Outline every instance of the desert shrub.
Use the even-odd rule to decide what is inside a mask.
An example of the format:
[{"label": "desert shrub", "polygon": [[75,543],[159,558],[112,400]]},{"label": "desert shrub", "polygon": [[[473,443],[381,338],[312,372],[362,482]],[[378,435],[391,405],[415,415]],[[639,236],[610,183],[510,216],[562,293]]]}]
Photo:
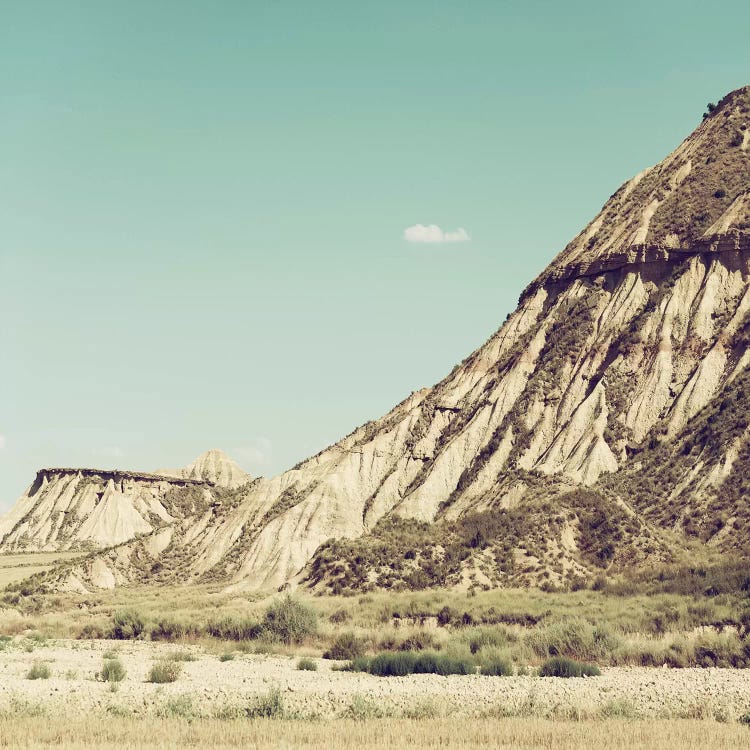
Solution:
[{"label": "desert shrub", "polygon": [[377,676],[404,676],[410,674],[437,674],[445,676],[454,674],[463,675],[475,673],[475,667],[471,660],[439,654],[432,652],[386,652],[377,655],[371,659],[360,659],[352,661],[349,668],[353,671],[365,671]]},{"label": "desert shrub", "polygon": [[480,666],[480,674],[487,676],[512,676],[514,672],[512,664],[509,660],[497,657],[484,660]]},{"label": "desert shrub", "polygon": [[220,662],[224,662],[232,660],[236,659],[235,658],[235,654],[232,652],[227,652],[223,653],[218,657]]},{"label": "desert shrub", "polygon": [[622,697],[612,699],[601,706],[598,712],[599,717],[604,718],[631,719],[640,717],[638,709],[633,702],[629,699]]},{"label": "desert shrub", "polygon": [[694,659],[696,666],[703,667],[743,667],[750,666],[750,642],[744,642],[732,633],[714,635],[704,634],[695,642]]},{"label": "desert shrub", "polygon": [[541,667],[539,671],[539,677],[561,677],[565,678],[580,677],[598,676],[602,673],[596,665],[580,662],[564,657],[555,657],[546,661]]},{"label": "desert shrub", "polygon": [[111,631],[111,637],[120,640],[126,640],[139,638],[144,632],[146,626],[144,619],[141,614],[134,610],[124,610],[114,613]]},{"label": "desert shrub", "polygon": [[245,617],[227,616],[220,619],[209,621],[206,626],[206,632],[212,637],[224,640],[240,641],[257,639],[263,634],[263,626],[256,620]]},{"label": "desert shrub", "polygon": [[169,653],[164,657],[166,660],[182,662],[191,662],[197,660],[197,656],[192,652],[186,649],[180,649],[182,650],[173,651]]},{"label": "desert shrub", "polygon": [[108,629],[107,626],[100,623],[87,623],[80,628],[76,639],[82,640],[95,639],[102,639],[111,635],[111,629]]},{"label": "desert shrub", "polygon": [[179,676],[182,670],[182,662],[167,660],[158,660],[151,668],[147,677],[147,681],[151,683],[168,683],[175,682]]},{"label": "desert shrub", "polygon": [[179,620],[168,618],[160,618],[150,631],[152,641],[153,640],[175,641],[187,637],[194,637],[200,635],[200,629],[194,624]]},{"label": "desert shrub", "polygon": [[117,658],[105,658],[99,675],[102,680],[106,682],[115,683],[120,682],[126,678],[126,671],[121,661]]},{"label": "desert shrub", "polygon": [[35,660],[26,675],[26,678],[30,680],[47,679],[51,677],[51,670],[48,664],[40,660]]},{"label": "desert shrub", "polygon": [[446,605],[438,612],[437,617],[438,626],[444,627],[453,623],[458,618],[458,613],[450,607]]},{"label": "desert shrub", "polygon": [[341,624],[347,622],[351,619],[351,614],[345,609],[341,608],[334,611],[329,617],[329,621],[334,624]]},{"label": "desert shrub", "polygon": [[301,671],[317,671],[318,666],[316,661],[310,658],[300,658],[297,663],[297,669]]},{"label": "desert shrub", "polygon": [[374,719],[383,718],[387,715],[383,708],[371,698],[358,694],[353,696],[350,706],[342,713],[342,718],[351,719],[357,721],[364,721]]},{"label": "desert shrub", "polygon": [[593,625],[581,619],[574,618],[550,623],[536,628],[527,635],[526,641],[537,655],[543,657],[563,656],[578,660],[610,658],[615,651],[622,646],[622,639],[616,635],[605,625]]},{"label": "desert shrub", "polygon": [[279,719],[284,718],[286,712],[282,695],[279,689],[275,688],[265,695],[259,696],[248,707],[246,714],[249,718],[272,718]]},{"label": "desert shrub", "polygon": [[156,715],[160,718],[171,718],[192,719],[197,718],[198,712],[194,705],[192,696],[184,694],[171,697],[163,704],[156,709]]},{"label": "desert shrub", "polygon": [[337,660],[350,660],[364,655],[366,650],[365,641],[352,632],[347,632],[339,635],[335,639],[328,650],[324,652],[323,658]]},{"label": "desert shrub", "polygon": [[263,620],[263,627],[265,631],[271,634],[286,644],[300,643],[306,637],[317,631],[317,613],[312,607],[288,595],[272,603],[265,612]]},{"label": "desert shrub", "polygon": [[508,641],[507,633],[503,630],[491,629],[481,629],[469,635],[469,647],[472,654],[478,653],[481,649],[489,647],[497,648],[505,646]]},{"label": "desert shrub", "polygon": [[406,637],[399,645],[398,649],[404,651],[419,651],[435,649],[439,649],[439,645],[431,632],[424,630],[419,630]]}]

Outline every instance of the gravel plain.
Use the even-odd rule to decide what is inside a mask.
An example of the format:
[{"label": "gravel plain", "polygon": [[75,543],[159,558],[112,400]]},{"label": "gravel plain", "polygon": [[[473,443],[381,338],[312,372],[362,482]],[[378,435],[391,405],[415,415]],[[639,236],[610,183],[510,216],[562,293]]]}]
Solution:
[{"label": "gravel plain", "polygon": [[[606,668],[600,677],[569,679],[522,676],[507,677],[414,675],[388,678],[333,670],[335,663],[317,658],[317,671],[298,671],[296,657],[236,653],[234,659],[225,661],[199,647],[135,641],[122,642],[58,640],[32,646],[15,639],[0,650],[0,714],[7,716],[38,713],[52,715],[84,715],[103,711],[118,715],[142,715],[187,714],[197,717],[237,717],[263,697],[277,691],[288,715],[301,717],[392,716],[530,716],[572,718],[590,716],[648,718],[701,718],[735,721],[750,711],[750,670],[719,669]],[[182,671],[175,683],[155,684],[147,682],[148,673],[155,660],[188,650],[196,660],[182,662]],[[128,674],[115,690],[98,678],[105,652],[115,649]],[[48,679],[27,679],[28,672],[36,661],[47,663],[52,673]]]}]

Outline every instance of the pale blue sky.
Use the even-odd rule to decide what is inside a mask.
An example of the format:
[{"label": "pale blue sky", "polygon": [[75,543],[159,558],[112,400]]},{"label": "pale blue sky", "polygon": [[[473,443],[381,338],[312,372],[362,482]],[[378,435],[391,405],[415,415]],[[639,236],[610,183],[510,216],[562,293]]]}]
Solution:
[{"label": "pale blue sky", "polygon": [[[750,82],[747,3],[633,2],[376,2],[140,2],[0,2],[0,459],[0,511],[10,506],[42,465],[92,465],[144,469],[185,464],[206,448],[223,447],[253,473],[275,474],[387,410],[414,389],[434,383],[491,334],[515,306],[519,293],[627,177],[661,158],[697,125],[707,102]],[[402,239],[405,228],[418,223],[468,231],[471,242],[411,245]]]}]

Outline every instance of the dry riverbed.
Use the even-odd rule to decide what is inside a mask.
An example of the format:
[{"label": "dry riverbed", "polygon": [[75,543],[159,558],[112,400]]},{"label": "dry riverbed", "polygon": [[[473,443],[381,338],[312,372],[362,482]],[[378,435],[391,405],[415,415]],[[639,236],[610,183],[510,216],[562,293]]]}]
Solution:
[{"label": "dry riverbed", "polygon": [[[712,669],[608,668],[600,677],[568,679],[527,676],[502,677],[417,675],[385,678],[333,670],[334,662],[317,659],[317,671],[298,671],[296,657],[235,653],[233,659],[224,661],[199,647],[135,641],[122,642],[57,640],[37,643],[17,637],[0,651],[0,715],[90,715],[102,712],[122,716],[236,718],[266,705],[270,714],[301,718],[354,718],[468,716],[481,717],[526,716],[565,718],[701,718],[733,723],[750,711],[750,670]],[[155,684],[146,681],[153,663],[176,653],[191,655],[195,660],[178,662],[183,666],[175,683]],[[114,689],[98,677],[105,653],[115,650],[128,674]],[[35,662],[49,666],[49,678],[29,679],[28,675]]]}]

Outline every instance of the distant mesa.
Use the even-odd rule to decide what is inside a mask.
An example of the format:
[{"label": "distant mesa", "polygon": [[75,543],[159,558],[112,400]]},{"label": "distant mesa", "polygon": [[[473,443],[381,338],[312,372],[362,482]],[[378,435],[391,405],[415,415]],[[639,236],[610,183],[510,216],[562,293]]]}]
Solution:
[{"label": "distant mesa", "polygon": [[218,449],[212,449],[202,454],[187,466],[181,469],[160,469],[157,473],[189,479],[207,481],[223,487],[236,488],[250,481],[252,477],[224,452]]},{"label": "distant mesa", "polygon": [[0,552],[21,551],[49,551],[87,549],[117,545],[175,522],[184,515],[184,495],[197,496],[208,502],[213,502],[216,488],[237,488],[253,479],[222,451],[212,450],[203,454],[185,468],[151,473],[112,469],[72,468],[48,468],[38,471],[33,483],[8,514],[0,519]]}]

